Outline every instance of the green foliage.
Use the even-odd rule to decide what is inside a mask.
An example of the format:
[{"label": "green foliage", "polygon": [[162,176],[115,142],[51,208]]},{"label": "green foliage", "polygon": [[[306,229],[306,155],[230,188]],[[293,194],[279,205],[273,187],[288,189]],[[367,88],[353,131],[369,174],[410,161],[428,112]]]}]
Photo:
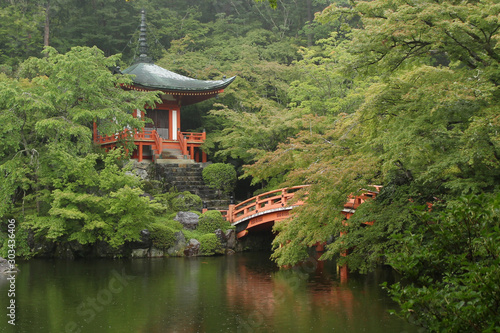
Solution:
[{"label": "green foliage", "polygon": [[204,182],[210,187],[218,190],[224,192],[222,193],[229,194],[233,190],[236,184],[237,176],[236,171],[233,165],[229,164],[219,163],[215,163],[209,165],[204,168],[202,174]]},{"label": "green foliage", "polygon": [[21,62],[30,56],[37,56],[43,47],[42,35],[40,28],[43,24],[44,17],[42,7],[37,3],[17,2],[11,1],[8,5],[4,4],[0,4],[0,64],[4,64],[2,71],[9,72]]},{"label": "green foliage", "polygon": [[[2,121],[0,153],[0,168],[3,178],[0,188],[0,216],[7,216],[16,213],[16,218],[36,230],[38,236],[61,242],[75,240],[83,244],[104,240],[117,247],[127,240],[136,239],[150,216],[163,208],[143,197],[139,181],[134,177],[126,175],[121,167],[125,157],[122,150],[118,150],[106,157],[94,152],[91,127],[94,120],[100,121],[99,130],[103,133],[113,133],[129,124],[138,127],[142,126],[128,111],[137,108],[142,109],[147,104],[154,104],[156,94],[142,94],[121,89],[120,84],[130,82],[128,78],[118,75],[112,75],[109,69],[120,59],[116,56],[107,58],[96,48],[77,47],[65,54],[59,54],[52,48],[46,48],[46,57],[39,59],[31,58],[23,63],[19,72],[20,79],[0,78],[0,116]],[[114,116],[116,123],[110,121]]]},{"label": "green foliage", "polygon": [[205,234],[199,238],[200,244],[200,252],[204,255],[209,255],[220,254],[222,250],[220,242],[218,238],[215,234]]},{"label": "green foliage", "polygon": [[[293,264],[304,258],[307,246],[334,238],[323,258],[338,258],[341,250],[353,249],[347,257],[340,260],[361,271],[366,271],[378,263],[384,263],[384,253],[399,250],[391,236],[403,234],[415,225],[414,206],[440,199],[460,197],[463,193],[494,192],[500,178],[500,156],[498,112],[494,111],[498,102],[496,79],[499,58],[494,50],[479,50],[477,43],[491,47],[490,40],[482,40],[485,35],[498,35],[497,5],[480,3],[457,4],[446,1],[442,3],[427,1],[411,4],[382,1],[366,2],[353,2],[353,7],[329,6],[319,17],[324,21],[348,20],[354,24],[360,17],[362,25],[353,24],[348,35],[351,41],[338,41],[334,33],[330,39],[321,41],[321,47],[305,50],[305,58],[297,63],[303,74],[311,73],[310,78],[293,83],[290,96],[293,102],[289,107],[326,115],[321,118],[302,115],[301,120],[310,124],[309,130],[301,132],[278,145],[275,151],[262,154],[257,162],[245,167],[245,173],[257,181],[285,180],[284,185],[310,184],[307,205],[296,209],[292,219],[275,227],[280,232],[274,243],[274,257],[280,265]],[[370,184],[384,184],[388,188],[381,193],[380,201],[361,208],[347,226],[343,225],[341,211],[348,195]],[[467,47],[465,42],[477,34],[482,36],[470,44],[470,51],[477,52],[477,58],[463,52]],[[365,228],[365,221],[377,221],[373,227]],[[341,240],[337,235],[347,231],[347,236]],[[319,71],[323,68],[332,68],[326,73]],[[448,9],[457,10],[447,17]],[[472,27],[463,22],[477,22]]]},{"label": "green foliage", "polygon": [[103,169],[98,171],[95,167],[99,155],[91,154],[81,158],[64,159],[64,155],[61,156],[61,162],[58,166],[59,178],[51,185],[55,188],[51,191],[46,191],[40,199],[48,203],[50,208],[46,214],[40,212],[26,216],[27,223],[36,233],[36,237],[43,237],[49,240],[61,242],[76,240],[81,244],[91,244],[99,240],[104,240],[114,247],[118,247],[126,241],[139,240],[141,230],[145,229],[151,218],[157,213],[164,211],[163,206],[152,201],[147,197],[142,196],[143,191],[138,188],[139,182],[138,178],[125,174],[125,170],[118,168],[116,163],[121,151],[117,150],[106,156]]},{"label": "green foliage", "polygon": [[182,227],[178,222],[174,221],[166,221],[168,222],[160,221],[156,221],[149,226],[149,230],[151,231],[151,239],[154,247],[161,249],[167,249],[174,245],[175,245],[175,232],[179,231]]},{"label": "green foliage", "polygon": [[[15,247],[16,257],[27,259],[31,258],[35,254],[31,250],[28,243],[29,241],[29,231],[26,227],[26,224],[16,220],[15,237]],[[8,220],[1,224],[0,237],[0,257],[8,258],[8,254],[9,246],[8,240],[10,239],[6,228]]]},{"label": "green foliage", "polygon": [[220,229],[224,231],[228,229],[230,225],[222,216],[221,212],[214,210],[210,210],[202,214],[199,219],[197,230],[202,233],[213,233],[215,230]]},{"label": "green foliage", "polygon": [[390,264],[409,279],[409,283],[398,283],[389,288],[390,293],[401,306],[400,315],[433,332],[497,331],[499,329],[500,297],[499,289],[500,281],[500,251],[498,246],[500,239],[500,196],[470,195],[448,203],[439,212],[422,214],[416,230],[395,236],[393,240],[400,244],[400,251],[388,252]]},{"label": "green foliage", "polygon": [[180,193],[171,200],[171,207],[176,211],[201,211],[203,203],[202,204],[202,199],[198,196],[189,192],[188,190],[184,192]]},{"label": "green foliage", "polygon": [[195,230],[181,229],[182,233],[183,233],[186,240],[195,239],[199,240],[203,233],[199,232],[196,228]]}]

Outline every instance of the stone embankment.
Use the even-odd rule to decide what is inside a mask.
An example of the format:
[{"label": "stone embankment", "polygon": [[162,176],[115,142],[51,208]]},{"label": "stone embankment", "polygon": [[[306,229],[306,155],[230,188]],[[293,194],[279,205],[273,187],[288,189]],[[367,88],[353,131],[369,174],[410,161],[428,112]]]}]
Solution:
[{"label": "stone embankment", "polygon": [[[132,243],[129,245],[131,250],[130,256],[134,258],[143,257],[185,256],[201,256],[205,255],[201,249],[201,244],[199,240],[195,239],[186,239],[183,232],[179,231],[174,234],[175,240],[174,245],[166,249],[158,249],[153,246],[149,231],[143,230],[140,242]],[[216,249],[214,249],[216,253],[223,254],[234,254],[236,246],[236,238],[235,231],[231,229],[224,231],[219,229],[214,232],[219,242],[220,246]],[[183,225],[183,228],[187,230],[196,230],[198,223],[198,214],[191,212],[179,212],[174,219]]]},{"label": "stone embankment", "polygon": [[19,271],[17,267],[11,267],[11,264],[9,264],[8,260],[4,258],[0,257],[0,274],[13,274],[18,272]]}]

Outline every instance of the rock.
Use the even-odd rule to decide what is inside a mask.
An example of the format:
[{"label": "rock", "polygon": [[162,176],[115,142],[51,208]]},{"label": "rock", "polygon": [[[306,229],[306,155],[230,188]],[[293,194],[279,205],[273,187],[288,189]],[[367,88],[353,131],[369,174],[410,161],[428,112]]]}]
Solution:
[{"label": "rock", "polygon": [[58,259],[65,259],[74,260],[75,258],[74,254],[73,256],[73,251],[70,249],[68,244],[66,243],[62,244],[57,244],[56,249],[54,252],[54,257]]},{"label": "rock", "polygon": [[139,197],[146,197],[151,201],[155,200],[154,199],[154,197],[150,194],[146,192],[143,192],[145,193],[139,195]]},{"label": "rock", "polygon": [[188,244],[184,251],[184,255],[187,256],[195,256],[199,253],[200,247],[200,243],[198,240],[194,239],[190,239]]},{"label": "rock", "polygon": [[226,248],[234,250],[236,247],[236,237],[235,230],[231,229],[230,229],[226,231],[225,236],[227,240],[227,243]]},{"label": "rock", "polygon": [[11,274],[16,273],[20,270],[16,267],[11,267],[9,263],[8,264],[8,260],[1,257],[0,258],[0,274]]},{"label": "rock", "polygon": [[180,194],[175,198],[171,201],[176,210],[183,211],[199,211],[201,212],[203,204],[202,200],[199,196],[186,191]]},{"label": "rock", "polygon": [[143,249],[133,249],[131,253],[131,257],[134,258],[143,258],[148,257],[149,252],[149,248],[145,248]]},{"label": "rock", "polygon": [[146,170],[142,169],[135,169],[135,174],[143,180],[147,179],[148,178],[148,174]]},{"label": "rock", "polygon": [[176,240],[175,241],[175,245],[171,247],[167,250],[167,254],[170,256],[182,256],[184,250],[186,246],[186,240],[184,234],[180,231],[179,231],[174,234]]},{"label": "rock", "polygon": [[227,249],[226,254],[227,255],[234,255],[236,252],[232,249]]},{"label": "rock", "polygon": [[149,253],[149,256],[152,258],[164,257],[164,251],[156,248],[154,247],[152,247]]},{"label": "rock", "polygon": [[176,217],[173,219],[179,222],[183,225],[184,229],[190,230],[194,230],[197,228],[198,224],[199,217],[198,214],[191,212],[182,212],[182,211],[177,213]]},{"label": "rock", "polygon": [[227,239],[225,233],[220,229],[218,229],[214,232],[217,237],[218,238],[222,248],[224,248],[223,249],[227,247]]},{"label": "rock", "polygon": [[143,180],[148,179],[149,176],[147,170],[150,164],[149,162],[140,162],[131,160],[127,166],[131,166],[131,171],[126,171],[125,174],[132,176],[136,176],[142,179]]},{"label": "rock", "polygon": [[117,258],[122,256],[125,254],[124,247],[125,246],[121,246],[117,248],[115,248],[111,247],[107,242],[103,241],[98,241],[94,244],[94,248],[93,248],[95,256],[101,258]]},{"label": "rock", "polygon": [[140,233],[140,239],[139,241],[131,242],[129,243],[129,247],[132,249],[139,249],[150,248],[152,245],[152,241],[150,237],[150,231],[147,229],[143,229]]},{"label": "rock", "polygon": [[53,257],[53,256],[55,249],[55,243],[48,241],[43,241],[39,242],[34,242],[32,248],[32,252],[36,253],[36,257],[49,258]]},{"label": "rock", "polygon": [[90,246],[85,246],[81,244],[78,241],[74,240],[73,241],[62,243],[57,244],[54,253],[54,257],[61,259],[68,259],[73,260],[76,258],[81,258],[85,257],[89,254],[90,250]]}]

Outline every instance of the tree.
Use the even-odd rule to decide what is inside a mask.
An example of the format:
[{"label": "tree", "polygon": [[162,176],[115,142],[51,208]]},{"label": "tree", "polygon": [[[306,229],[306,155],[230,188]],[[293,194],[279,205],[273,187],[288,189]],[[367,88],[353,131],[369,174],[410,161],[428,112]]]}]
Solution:
[{"label": "tree", "polygon": [[57,163],[60,177],[57,182],[53,182],[53,189],[44,200],[51,206],[47,213],[43,212],[31,214],[26,217],[27,223],[35,232],[36,236],[50,241],[65,242],[74,240],[81,244],[92,244],[98,241],[104,241],[115,248],[120,246],[127,241],[136,241],[140,239],[140,231],[146,229],[155,214],[164,211],[162,205],[150,201],[140,188],[140,182],[138,178],[132,175],[127,175],[117,163],[122,154],[118,149],[104,156],[104,167],[100,171],[97,167],[98,159],[103,158],[96,154],[90,154],[80,158],[69,156],[63,152],[59,152],[59,159],[55,159],[51,163]]},{"label": "tree", "polygon": [[[77,47],[65,54],[60,54],[50,47],[46,49],[47,56],[41,59],[31,58],[22,64],[19,79],[10,79],[4,76],[0,80],[1,108],[0,116],[3,124],[0,130],[1,143],[0,152],[0,172],[2,179],[0,186],[0,217],[15,216],[21,222],[29,215],[46,216],[45,223],[66,221],[63,215],[57,215],[68,200],[79,200],[77,195],[70,199],[64,197],[85,189],[91,192],[95,182],[92,178],[99,166],[97,155],[88,155],[95,149],[92,142],[92,125],[94,121],[99,123],[98,129],[101,133],[112,134],[128,126],[140,129],[144,124],[132,116],[131,111],[135,109],[144,110],[144,105],[154,105],[157,93],[141,93],[124,90],[120,86],[131,82],[129,78],[119,75],[113,75],[109,69],[120,59],[116,56],[106,58],[98,48]],[[129,184],[129,190],[109,187],[99,189],[117,198],[138,197],[140,190],[131,188],[137,184],[117,182],[116,186]],[[107,175],[109,180],[123,178],[122,171],[115,169]],[[100,201],[99,193],[87,194],[83,195],[88,201],[85,205],[91,205],[91,200]],[[50,215],[59,219],[49,219]]]},{"label": "tree", "polygon": [[[265,179],[285,172],[288,184],[309,183],[307,204],[296,210],[291,219],[274,226],[279,233],[274,243],[274,259],[281,265],[296,263],[307,256],[307,248],[318,242],[330,242],[322,259],[337,258],[340,263],[363,272],[381,263],[387,263],[402,272],[410,284],[398,285],[390,289],[408,317],[432,331],[496,330],[498,326],[498,298],[493,290],[498,282],[498,255],[491,247],[500,234],[495,208],[497,203],[488,199],[497,197],[500,174],[500,149],[498,113],[498,64],[496,45],[498,37],[498,6],[490,1],[459,3],[449,1],[412,3],[377,1],[356,1],[351,8],[331,6],[324,11],[322,18],[337,19],[342,15],[360,16],[362,27],[354,30],[348,48],[351,56],[343,59],[337,66],[349,74],[354,70],[370,83],[362,89],[363,100],[352,114],[327,118],[323,130],[304,132],[246,169],[253,175]],[[385,185],[376,200],[359,208],[351,219],[345,221],[340,212],[348,195],[357,193],[358,189],[375,183]],[[424,219],[419,217],[431,207],[431,215]],[[365,225],[366,221],[374,221],[372,228]]]},{"label": "tree", "polygon": [[498,291],[500,279],[499,252],[498,244],[500,237],[499,197],[494,195],[468,195],[446,203],[445,209],[439,212],[426,212],[418,217],[418,233],[409,232],[395,236],[394,241],[403,245],[400,250],[389,255],[389,261],[392,266],[406,277],[406,281],[388,287],[390,293],[401,306],[400,315],[432,332],[493,332],[499,330],[500,298]]},{"label": "tree", "polygon": [[[299,209],[292,220],[277,227],[280,232],[275,244],[276,248],[275,256],[280,264],[294,264],[301,257],[296,254],[318,241],[324,241],[330,235],[351,230],[344,239],[335,238],[323,258],[339,257],[340,250],[345,250],[347,244],[358,250],[372,245],[377,236],[381,242],[380,251],[368,251],[363,257],[352,255],[343,260],[364,271],[382,258],[392,232],[398,233],[412,228],[413,223],[402,224],[400,228],[381,228],[374,238],[360,238],[353,228],[362,228],[363,222],[375,220],[392,221],[388,206],[396,202],[390,186],[380,194],[393,198],[387,201],[381,200],[374,205],[380,205],[382,209],[361,214],[346,226],[342,221],[341,209],[348,195],[373,182],[391,184],[397,174],[406,175],[406,181],[395,186],[408,185],[407,189],[399,194],[403,207],[408,206],[412,201],[422,205],[436,197],[443,199],[469,193],[494,190],[499,177],[498,121],[494,111],[497,99],[494,75],[496,65],[493,57],[489,58],[490,65],[479,72],[453,62],[447,68],[425,65],[435,58],[433,54],[411,53],[396,67],[384,66],[385,57],[397,57],[400,53],[388,48],[387,53],[363,79],[371,84],[358,92],[365,98],[352,116],[343,115],[325,119],[330,125],[299,134],[296,139],[281,145],[277,151],[265,155],[254,165],[247,167],[247,173],[264,180],[284,173],[291,184],[310,183],[308,204]],[[367,13],[368,19],[363,21],[364,29],[355,30],[349,48],[354,58],[344,57],[338,63],[339,73],[367,65],[365,59],[372,59],[373,48],[366,47],[364,54],[356,45],[374,34],[386,35],[398,28],[399,21],[376,19],[376,13],[368,10],[382,6],[387,3],[374,1],[369,3],[359,2],[360,7],[327,9],[324,14],[355,13]],[[384,76],[378,78],[370,73],[376,71]],[[338,105],[346,99],[341,98],[331,105]],[[459,59],[455,51],[449,59]],[[408,8],[402,5],[400,11],[404,13]],[[489,26],[488,15],[483,26]],[[405,220],[413,220],[410,213]],[[340,54],[337,47],[334,54]]]},{"label": "tree", "polygon": [[43,41],[42,36],[39,32],[39,27],[43,21],[42,9],[35,1],[26,1],[0,5],[0,64],[4,65],[2,71],[10,74],[11,70],[28,57],[38,55],[43,46]]},{"label": "tree", "polygon": [[482,1],[467,1],[463,2],[447,1],[436,2],[427,0],[412,3],[377,1],[353,1],[352,8],[338,7],[333,5],[324,10],[322,16],[333,18],[342,15],[356,15],[362,17],[364,29],[356,31],[352,45],[352,52],[356,56],[353,66],[362,69],[378,63],[382,69],[394,70],[406,64],[410,60],[421,60],[428,64],[439,64],[446,65],[457,61],[468,68],[476,70],[498,85],[498,64],[500,57],[496,44],[496,38],[500,24],[498,17],[500,8],[497,2],[492,0]]},{"label": "tree", "polygon": [[212,164],[204,168],[202,173],[204,182],[210,187],[218,190],[225,194],[229,194],[234,188],[237,178],[236,171],[231,164],[217,163]]}]

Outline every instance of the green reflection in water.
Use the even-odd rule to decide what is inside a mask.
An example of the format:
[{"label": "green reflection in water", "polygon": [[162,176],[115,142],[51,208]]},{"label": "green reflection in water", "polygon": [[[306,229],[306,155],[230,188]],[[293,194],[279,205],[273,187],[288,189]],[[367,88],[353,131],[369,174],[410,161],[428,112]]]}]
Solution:
[{"label": "green reflection in water", "polygon": [[[253,253],[223,257],[72,261],[36,260],[20,263],[21,271],[16,278],[16,328],[9,326],[3,314],[0,331],[13,332],[239,332],[419,332],[416,328],[387,313],[387,309],[395,306],[379,286],[380,282],[393,279],[390,272],[381,270],[367,276],[351,275],[348,281],[341,281],[334,264],[318,265],[313,261],[304,266],[289,270],[278,270],[268,258],[269,254],[257,254]],[[8,284],[0,280],[0,307],[6,310]]]}]

